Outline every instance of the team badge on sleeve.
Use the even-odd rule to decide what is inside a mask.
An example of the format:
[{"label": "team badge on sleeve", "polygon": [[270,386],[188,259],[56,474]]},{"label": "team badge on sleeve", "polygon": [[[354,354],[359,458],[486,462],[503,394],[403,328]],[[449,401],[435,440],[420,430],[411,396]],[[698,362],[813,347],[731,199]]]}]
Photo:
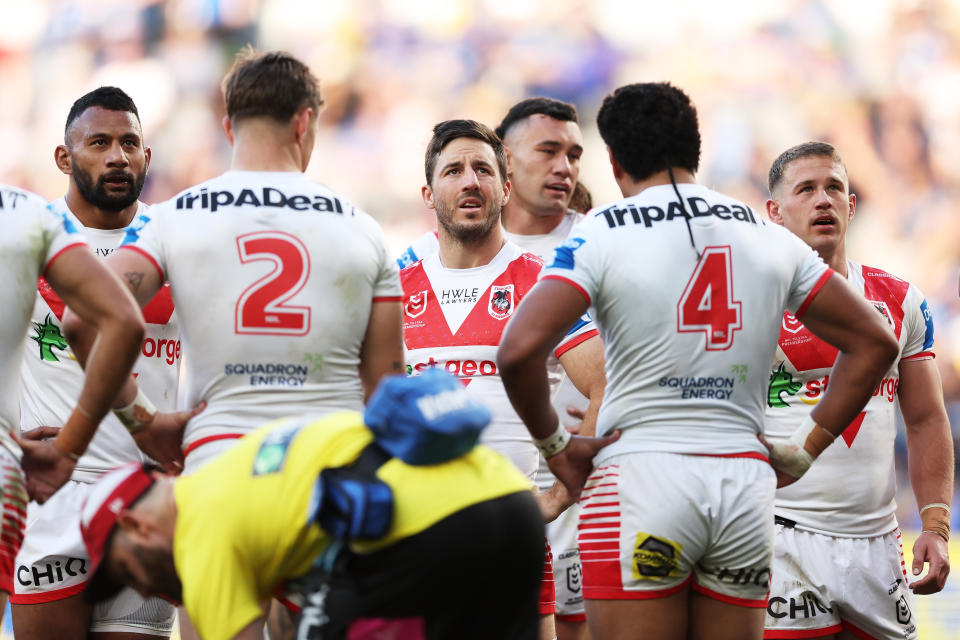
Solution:
[{"label": "team badge on sleeve", "polygon": [[406,315],[412,318],[418,317],[424,313],[426,309],[428,292],[427,290],[423,290],[418,293],[410,295],[406,300],[404,307],[404,311]]},{"label": "team badge on sleeve", "polygon": [[504,319],[510,316],[514,308],[514,284],[500,286],[492,285],[488,305],[489,314],[494,318],[499,320]]}]

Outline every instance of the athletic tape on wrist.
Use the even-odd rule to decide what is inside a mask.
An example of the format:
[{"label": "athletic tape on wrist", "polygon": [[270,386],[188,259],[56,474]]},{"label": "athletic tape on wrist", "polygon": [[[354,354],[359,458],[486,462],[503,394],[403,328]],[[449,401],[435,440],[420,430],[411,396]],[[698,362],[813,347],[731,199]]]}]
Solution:
[{"label": "athletic tape on wrist", "polygon": [[157,411],[156,407],[154,406],[138,386],[137,394],[133,401],[127,406],[113,410],[114,414],[118,419],[131,434],[135,433],[152,420]]},{"label": "athletic tape on wrist", "polygon": [[558,424],[557,430],[548,437],[541,439],[534,439],[534,443],[545,458],[549,458],[563,451],[568,445],[572,437],[570,433],[564,428],[562,424]]},{"label": "athletic tape on wrist", "polygon": [[[922,532],[936,533],[942,537],[945,541],[949,542],[950,525],[949,514],[949,508],[936,503],[924,507],[920,514]],[[946,517],[940,513],[928,510],[924,512],[927,508],[937,508],[944,509],[947,513]]]}]

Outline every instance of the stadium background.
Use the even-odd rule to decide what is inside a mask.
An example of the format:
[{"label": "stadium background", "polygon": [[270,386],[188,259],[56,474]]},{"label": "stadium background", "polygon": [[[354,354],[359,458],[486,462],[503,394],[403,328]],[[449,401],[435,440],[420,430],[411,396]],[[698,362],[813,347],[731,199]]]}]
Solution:
[{"label": "stadium background", "polygon": [[[261,48],[283,48],[306,60],[321,80],[327,105],[308,175],[337,189],[381,221],[395,253],[432,225],[419,199],[423,152],[433,124],[446,118],[467,117],[495,125],[513,102],[525,96],[549,95],[578,105],[586,142],[581,177],[598,204],[619,197],[595,125],[596,109],[606,92],[626,82],[668,80],[686,90],[698,105],[704,141],[699,181],[763,209],[766,169],[780,150],[810,138],[834,142],[846,161],[859,202],[849,237],[849,255],[913,281],[924,291],[936,317],[938,358],[956,443],[960,426],[960,300],[958,294],[960,219],[953,207],[960,187],[960,164],[953,157],[960,144],[960,0],[804,0],[648,3],[625,0],[168,0],[0,0],[0,181],[25,187],[52,199],[62,196],[66,182],[52,162],[69,106],[80,94],[105,83],[120,86],[136,99],[153,160],[142,199],[154,203],[226,169],[230,152],[219,125],[224,112],[218,84],[236,49],[249,42]],[[941,595],[919,599],[917,613],[925,640],[960,637],[960,570]],[[907,533],[920,525],[906,472],[903,435],[897,442],[900,520]]]}]

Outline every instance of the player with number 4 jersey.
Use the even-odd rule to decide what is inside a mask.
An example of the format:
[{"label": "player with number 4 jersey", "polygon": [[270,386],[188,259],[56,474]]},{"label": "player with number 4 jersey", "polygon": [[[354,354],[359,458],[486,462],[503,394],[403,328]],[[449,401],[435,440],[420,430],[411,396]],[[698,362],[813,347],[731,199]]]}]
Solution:
[{"label": "player with number 4 jersey", "polygon": [[[784,483],[799,478],[844,422],[862,408],[870,393],[856,384],[865,378],[872,388],[895,355],[896,346],[878,315],[798,239],[761,219],[745,204],[694,183],[700,150],[696,111],[685,94],[666,83],[623,86],[605,99],[598,116],[599,129],[610,150],[613,172],[625,199],[594,210],[560,248],[506,330],[497,358],[508,395],[558,478],[582,496],[579,538],[588,624],[594,640],[629,637],[738,639],[761,637],[772,558],[773,464]],[[761,442],[765,386],[784,308],[805,319],[813,329],[848,356],[815,417],[819,423],[798,429],[794,442],[769,452]],[[564,333],[564,326],[589,308],[604,341],[608,387],[597,421],[598,436],[621,435],[597,453],[596,442],[573,437],[560,427],[546,390],[545,356]]]}]

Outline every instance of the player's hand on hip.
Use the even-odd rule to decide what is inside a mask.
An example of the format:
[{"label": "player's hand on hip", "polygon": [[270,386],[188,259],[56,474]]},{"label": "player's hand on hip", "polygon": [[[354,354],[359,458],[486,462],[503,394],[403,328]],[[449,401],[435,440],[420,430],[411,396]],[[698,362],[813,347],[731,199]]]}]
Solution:
[{"label": "player's hand on hip", "polygon": [[40,426],[20,433],[20,438],[23,440],[39,441],[54,438],[61,431],[61,427]]},{"label": "player's hand on hip", "polygon": [[937,533],[925,530],[917,539],[913,547],[913,576],[919,576],[925,563],[929,563],[929,569],[926,575],[909,584],[909,588],[913,590],[915,594],[922,595],[937,593],[943,589],[950,571],[947,541]]},{"label": "player's hand on hip", "polygon": [[[25,476],[27,492],[30,498],[42,504],[70,479],[76,463],[72,458],[58,448],[49,440],[36,440],[20,438],[14,433],[10,433],[22,449],[21,466]],[[47,426],[41,429],[52,429]]]},{"label": "player's hand on hip", "polygon": [[535,494],[545,525],[557,519],[563,511],[576,502],[562,482],[557,481],[551,488],[544,492]]},{"label": "player's hand on hip", "polygon": [[616,441],[620,436],[620,431],[615,431],[603,437],[591,437],[573,436],[568,446],[558,453],[548,458],[547,463],[551,471],[566,488],[573,500],[578,499],[588,476],[593,471],[593,459],[600,450]]},{"label": "player's hand on hip", "polygon": [[149,457],[161,465],[166,472],[176,475],[183,469],[184,459],[182,446],[184,431],[188,422],[206,407],[206,402],[201,402],[190,410],[171,412],[157,412],[151,421],[133,435],[136,445]]},{"label": "player's hand on hip", "polygon": [[769,453],[770,463],[775,472],[777,480],[777,488],[787,486],[797,481],[799,476],[792,475],[789,471],[795,471],[790,463],[791,455],[797,453],[790,448],[796,449],[795,445],[787,444],[771,445],[761,433],[756,436],[767,449]]}]

